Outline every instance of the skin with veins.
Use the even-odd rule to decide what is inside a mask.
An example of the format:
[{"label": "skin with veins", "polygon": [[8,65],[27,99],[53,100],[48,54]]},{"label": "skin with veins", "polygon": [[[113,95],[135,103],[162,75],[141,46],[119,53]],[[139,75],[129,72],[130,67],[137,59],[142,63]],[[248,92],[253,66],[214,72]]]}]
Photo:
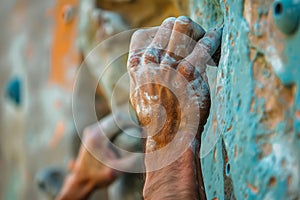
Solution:
[{"label": "skin with veins", "polygon": [[[128,68],[130,75],[131,102],[136,112],[140,124],[144,127],[144,131],[147,135],[145,149],[146,153],[145,158],[145,164],[146,170],[168,158],[174,156],[173,152],[163,151],[156,155],[155,159],[151,158],[150,154],[167,146],[174,141],[179,134],[176,143],[179,147],[181,142],[187,138],[194,137],[185,150],[174,162],[157,170],[147,171],[143,193],[144,199],[206,199],[199,157],[200,143],[201,133],[208,117],[210,106],[210,100],[209,89],[205,72],[207,63],[211,61],[211,57],[220,45],[222,29],[215,29],[211,30],[206,33],[200,26],[187,17],[167,18],[159,28],[140,30],[134,34],[131,41]],[[189,120],[183,120],[198,108],[198,118],[192,119],[197,128],[189,129]],[[176,86],[175,82],[179,82],[179,88],[176,92],[172,91]],[[174,152],[177,154],[175,144]]]}]

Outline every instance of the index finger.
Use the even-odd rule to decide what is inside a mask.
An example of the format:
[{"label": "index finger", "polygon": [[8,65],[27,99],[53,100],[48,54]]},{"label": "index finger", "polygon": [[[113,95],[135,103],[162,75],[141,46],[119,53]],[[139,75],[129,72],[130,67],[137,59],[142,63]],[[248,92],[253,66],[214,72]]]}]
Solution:
[{"label": "index finger", "polygon": [[192,66],[197,67],[200,72],[201,73],[205,71],[207,62],[210,61],[213,55],[221,44],[221,40],[223,28],[222,26],[221,28],[210,30],[205,34],[203,38],[199,40],[191,54],[186,57],[185,60],[191,64]]},{"label": "index finger", "polygon": [[159,28],[160,27],[154,27],[150,28],[140,29],[134,32],[131,38],[129,52],[129,56],[137,52],[138,51],[146,49],[151,43],[155,35]]},{"label": "index finger", "polygon": [[140,64],[141,58],[145,50],[151,43],[155,35],[159,28],[160,27],[152,27],[154,28],[142,29],[138,30],[135,32],[133,34],[131,38],[129,51],[127,65],[127,69],[129,69],[136,66]]}]

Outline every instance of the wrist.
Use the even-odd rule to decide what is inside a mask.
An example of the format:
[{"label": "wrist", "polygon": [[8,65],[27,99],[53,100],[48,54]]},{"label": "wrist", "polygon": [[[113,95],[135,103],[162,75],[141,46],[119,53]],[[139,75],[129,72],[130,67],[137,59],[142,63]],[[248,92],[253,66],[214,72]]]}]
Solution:
[{"label": "wrist", "polygon": [[[146,172],[146,179],[143,194],[145,199],[198,199],[199,195],[197,185],[197,176],[195,170],[195,154],[194,150],[189,147],[177,160],[170,164],[158,170],[151,172]],[[147,162],[145,162],[146,168],[147,170]],[[147,160],[147,157],[144,158]],[[159,162],[159,160],[156,161]]]}]

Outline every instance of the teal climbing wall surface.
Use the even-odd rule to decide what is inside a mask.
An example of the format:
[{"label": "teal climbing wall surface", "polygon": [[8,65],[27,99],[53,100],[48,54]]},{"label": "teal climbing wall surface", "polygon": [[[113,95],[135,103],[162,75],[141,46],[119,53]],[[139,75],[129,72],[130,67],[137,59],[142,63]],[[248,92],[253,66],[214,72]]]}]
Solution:
[{"label": "teal climbing wall surface", "polygon": [[222,41],[222,54],[220,64],[217,71],[209,68],[207,72],[211,83],[211,94],[213,103],[210,117],[202,137],[201,161],[206,191],[208,199],[300,199],[300,94],[299,90],[300,78],[300,33],[298,29],[300,9],[296,1],[277,1],[249,0],[245,1],[231,0],[190,0],[190,7],[191,17],[207,29],[224,24],[224,29]]}]

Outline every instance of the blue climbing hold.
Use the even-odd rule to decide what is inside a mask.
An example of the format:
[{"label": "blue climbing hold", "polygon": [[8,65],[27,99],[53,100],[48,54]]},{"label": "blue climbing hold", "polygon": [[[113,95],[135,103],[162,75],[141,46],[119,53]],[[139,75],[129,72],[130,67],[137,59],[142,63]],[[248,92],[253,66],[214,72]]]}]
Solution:
[{"label": "blue climbing hold", "polygon": [[299,23],[300,11],[300,4],[298,1],[290,0],[275,0],[273,4],[273,15],[274,21],[277,27],[285,34],[290,34],[294,33],[297,29]]},{"label": "blue climbing hold", "polygon": [[10,80],[7,85],[6,90],[5,96],[14,103],[18,106],[21,104],[21,80],[19,78],[15,77]]}]

